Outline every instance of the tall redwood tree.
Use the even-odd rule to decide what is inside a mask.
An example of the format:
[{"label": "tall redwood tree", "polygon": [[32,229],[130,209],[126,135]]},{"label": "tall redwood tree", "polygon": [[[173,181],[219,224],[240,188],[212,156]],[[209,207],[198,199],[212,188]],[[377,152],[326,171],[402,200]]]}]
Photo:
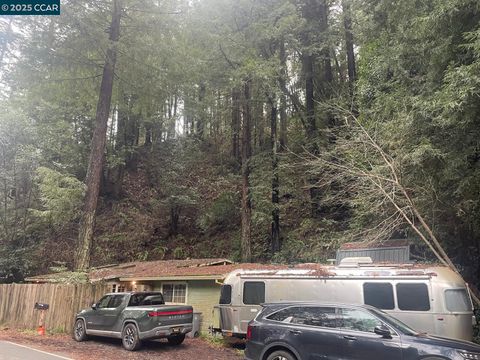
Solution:
[{"label": "tall redwood tree", "polygon": [[120,33],[120,22],[122,10],[120,0],[113,0],[112,7],[112,18],[109,31],[109,38],[110,44],[106,56],[97,106],[94,131],[91,144],[91,149],[86,179],[87,189],[84,202],[83,213],[79,229],[78,242],[75,257],[75,269],[78,271],[86,271],[90,266],[90,258],[95,226],[96,209],[98,201],[104,157],[108,119],[110,112],[115,67],[117,55],[117,45]]}]

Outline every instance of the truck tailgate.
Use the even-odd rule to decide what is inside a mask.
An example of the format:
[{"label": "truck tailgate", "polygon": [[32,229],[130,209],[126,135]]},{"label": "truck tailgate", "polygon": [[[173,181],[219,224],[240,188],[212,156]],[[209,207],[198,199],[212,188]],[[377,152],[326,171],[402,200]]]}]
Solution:
[{"label": "truck tailgate", "polygon": [[153,321],[161,323],[162,326],[175,326],[173,325],[192,323],[193,321],[193,307],[189,306],[165,305],[161,306],[151,307],[152,310],[148,311],[148,317],[152,319]]}]

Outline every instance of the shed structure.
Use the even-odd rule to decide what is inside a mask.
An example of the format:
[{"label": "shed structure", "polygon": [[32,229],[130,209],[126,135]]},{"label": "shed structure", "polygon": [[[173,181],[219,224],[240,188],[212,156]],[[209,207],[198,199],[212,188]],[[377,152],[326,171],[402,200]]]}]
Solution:
[{"label": "shed structure", "polygon": [[404,239],[399,240],[390,240],[383,242],[352,242],[343,244],[337,252],[336,257],[336,263],[340,264],[341,260],[345,258],[349,258],[370,257],[374,263],[398,263],[402,264],[411,262],[410,259],[410,248],[408,240]]}]

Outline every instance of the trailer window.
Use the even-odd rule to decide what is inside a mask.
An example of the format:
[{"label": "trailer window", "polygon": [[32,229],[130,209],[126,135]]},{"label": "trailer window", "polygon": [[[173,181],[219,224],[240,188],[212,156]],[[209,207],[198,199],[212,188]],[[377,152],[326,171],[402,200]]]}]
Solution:
[{"label": "trailer window", "polygon": [[265,282],[255,282],[245,282],[243,292],[243,303],[247,305],[258,305],[265,302]]},{"label": "trailer window", "polygon": [[451,312],[468,312],[472,310],[472,306],[467,292],[465,289],[452,289],[445,291],[445,299],[447,310]]},{"label": "trailer window", "polygon": [[268,319],[270,320],[295,324],[334,328],[336,327],[336,319],[335,308],[327,307],[291,307],[277,312],[269,316]]},{"label": "trailer window", "polygon": [[396,286],[398,307],[400,310],[421,311],[426,311],[430,310],[430,302],[427,285],[422,283],[404,283],[402,284],[397,284]]},{"label": "trailer window", "polygon": [[221,288],[221,292],[220,297],[219,304],[231,304],[231,300],[232,286],[230,285],[222,285]]},{"label": "trailer window", "polygon": [[363,283],[364,303],[384,310],[390,310],[394,309],[394,301],[393,288],[390,283]]}]

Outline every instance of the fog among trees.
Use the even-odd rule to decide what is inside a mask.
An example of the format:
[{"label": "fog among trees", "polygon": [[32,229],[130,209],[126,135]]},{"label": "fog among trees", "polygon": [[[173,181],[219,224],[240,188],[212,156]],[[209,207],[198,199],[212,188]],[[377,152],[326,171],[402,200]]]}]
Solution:
[{"label": "fog among trees", "polygon": [[166,0],[155,1],[121,0],[84,1],[64,0],[60,16],[0,16],[0,279],[4,282],[21,281],[26,276],[61,268],[83,271],[92,266],[137,260],[225,257],[238,261],[271,262],[325,262],[343,242],[410,238],[415,259],[424,262],[438,261],[455,268],[470,282],[479,285],[480,271],[480,4],[473,0],[392,1],[382,0]]}]

